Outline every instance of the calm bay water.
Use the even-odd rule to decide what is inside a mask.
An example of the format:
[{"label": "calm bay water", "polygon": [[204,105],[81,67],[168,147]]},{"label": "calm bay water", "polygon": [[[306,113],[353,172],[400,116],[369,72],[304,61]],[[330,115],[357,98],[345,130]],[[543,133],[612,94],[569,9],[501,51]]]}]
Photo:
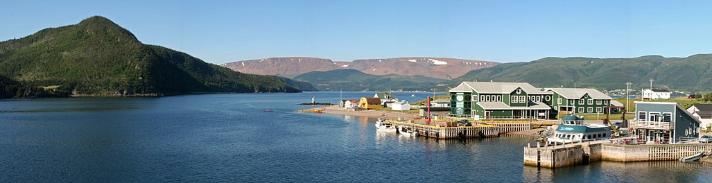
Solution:
[{"label": "calm bay water", "polygon": [[[376,133],[372,118],[297,113],[298,103],[310,101],[313,95],[320,102],[336,102],[340,97],[339,91],[291,94],[224,94],[194,95],[154,98],[88,98],[21,100],[0,100],[0,182],[322,182],[568,182],[585,180],[589,182],[712,182],[712,164],[684,164],[675,162],[635,163],[622,164],[606,162],[553,170],[522,167],[522,147],[531,140],[526,137],[507,137],[462,141],[438,141],[422,138],[414,139]],[[420,93],[413,97],[408,93],[399,93],[398,97],[412,101],[424,98],[429,93]],[[374,93],[344,93],[344,98],[353,98]],[[274,112],[263,112],[269,108]]]}]

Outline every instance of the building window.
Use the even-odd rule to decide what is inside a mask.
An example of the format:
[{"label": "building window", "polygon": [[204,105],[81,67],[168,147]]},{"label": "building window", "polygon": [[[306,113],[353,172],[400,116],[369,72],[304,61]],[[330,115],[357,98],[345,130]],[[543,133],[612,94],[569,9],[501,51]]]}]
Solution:
[{"label": "building window", "polygon": [[638,120],[641,121],[647,121],[647,113],[643,111],[640,111],[639,113]]},{"label": "building window", "polygon": [[651,112],[649,115],[649,121],[655,122],[659,122],[661,118],[660,117],[660,113],[654,112],[656,113]]},{"label": "building window", "polygon": [[472,97],[472,101],[477,102],[479,98],[477,95],[473,95]]},{"label": "building window", "polygon": [[557,100],[557,104],[561,105],[562,103],[562,98],[558,98]]},{"label": "building window", "polygon": [[540,96],[536,96],[536,100],[537,102],[541,102],[542,101],[542,97]]},{"label": "building window", "polygon": [[587,102],[589,105],[593,105],[594,103],[593,104],[593,99],[588,99]]},{"label": "building window", "polygon": [[603,100],[603,105],[608,105],[608,100]]},{"label": "building window", "polygon": [[596,111],[597,113],[601,113],[602,111],[602,107],[596,107]]},{"label": "building window", "polygon": [[587,112],[589,113],[593,113],[594,111],[593,112],[593,107],[587,107]]},{"label": "building window", "polygon": [[485,100],[487,101],[485,102],[490,102],[491,98],[491,96],[490,95],[486,95]]},{"label": "building window", "polygon": [[672,113],[666,112],[667,113],[663,113],[662,120],[662,122],[671,122],[672,120]]},{"label": "building window", "polygon": [[582,105],[584,104],[585,100],[583,99],[579,99],[579,104]]},{"label": "building window", "polygon": [[586,113],[584,111],[584,107],[578,107],[578,112],[581,113]]},{"label": "building window", "polygon": [[501,95],[497,95],[497,102],[501,102],[502,98],[502,96]]},{"label": "building window", "polygon": [[528,101],[526,96],[521,96],[520,101],[520,103],[527,103],[527,101]]},{"label": "building window", "polygon": [[552,100],[551,99],[551,96],[545,96],[545,100],[548,101]]},{"label": "building window", "polygon": [[602,100],[597,100],[595,101],[596,105],[601,105],[602,104]]}]

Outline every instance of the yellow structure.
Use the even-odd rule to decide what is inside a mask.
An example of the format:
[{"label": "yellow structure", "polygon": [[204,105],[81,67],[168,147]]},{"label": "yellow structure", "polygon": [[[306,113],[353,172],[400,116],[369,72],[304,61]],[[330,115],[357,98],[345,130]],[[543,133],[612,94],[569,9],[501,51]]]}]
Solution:
[{"label": "yellow structure", "polygon": [[378,98],[371,98],[361,97],[359,101],[358,107],[362,109],[370,110],[374,109],[379,110],[377,109],[382,109],[381,100]]}]

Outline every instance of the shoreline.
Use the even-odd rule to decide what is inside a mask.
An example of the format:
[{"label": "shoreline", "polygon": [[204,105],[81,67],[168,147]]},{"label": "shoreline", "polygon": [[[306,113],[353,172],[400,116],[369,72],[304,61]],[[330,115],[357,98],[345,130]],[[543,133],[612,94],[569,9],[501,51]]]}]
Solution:
[{"label": "shoreline", "polygon": [[[421,119],[418,115],[418,113],[410,113],[398,111],[374,110],[361,110],[359,111],[343,109],[337,105],[332,105],[334,106],[315,107],[297,110],[300,112],[311,113],[320,113],[332,115],[340,115],[362,117],[377,118],[381,118],[385,120],[414,120]],[[540,132],[547,129],[542,127],[538,127],[533,129],[520,131],[510,132],[504,133],[510,135],[514,135],[532,137],[539,137]],[[313,109],[323,109],[319,112],[314,112]],[[482,123],[487,123],[483,121]]]},{"label": "shoreline", "polygon": [[419,118],[417,114],[395,111],[368,110],[357,111],[353,110],[349,110],[343,109],[337,105],[330,106],[318,107],[298,110],[301,112],[311,112],[310,109],[323,109],[323,114],[330,114],[343,115],[363,117],[380,118],[386,119],[401,120],[411,120]]}]

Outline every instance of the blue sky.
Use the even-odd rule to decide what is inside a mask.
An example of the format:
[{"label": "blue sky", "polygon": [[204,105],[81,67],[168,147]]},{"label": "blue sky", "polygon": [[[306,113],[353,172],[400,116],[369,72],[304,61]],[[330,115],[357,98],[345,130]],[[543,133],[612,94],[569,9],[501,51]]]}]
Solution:
[{"label": "blue sky", "polygon": [[529,61],[549,56],[624,57],[635,57],[643,55],[660,55],[672,57],[682,57],[699,53],[712,53],[712,3],[708,1],[627,1],[613,0],[591,1],[464,1],[460,0],[440,1],[281,1],[256,0],[252,1],[110,1],[47,1],[24,0],[4,2],[0,14],[0,40],[24,37],[43,28],[77,23],[88,16],[100,15],[111,19],[131,31],[144,43],[164,46],[188,53],[206,61],[219,64],[236,60],[283,56],[303,56],[320,57],[346,61],[359,58],[379,58],[409,56],[432,56],[487,60],[504,62]]}]

